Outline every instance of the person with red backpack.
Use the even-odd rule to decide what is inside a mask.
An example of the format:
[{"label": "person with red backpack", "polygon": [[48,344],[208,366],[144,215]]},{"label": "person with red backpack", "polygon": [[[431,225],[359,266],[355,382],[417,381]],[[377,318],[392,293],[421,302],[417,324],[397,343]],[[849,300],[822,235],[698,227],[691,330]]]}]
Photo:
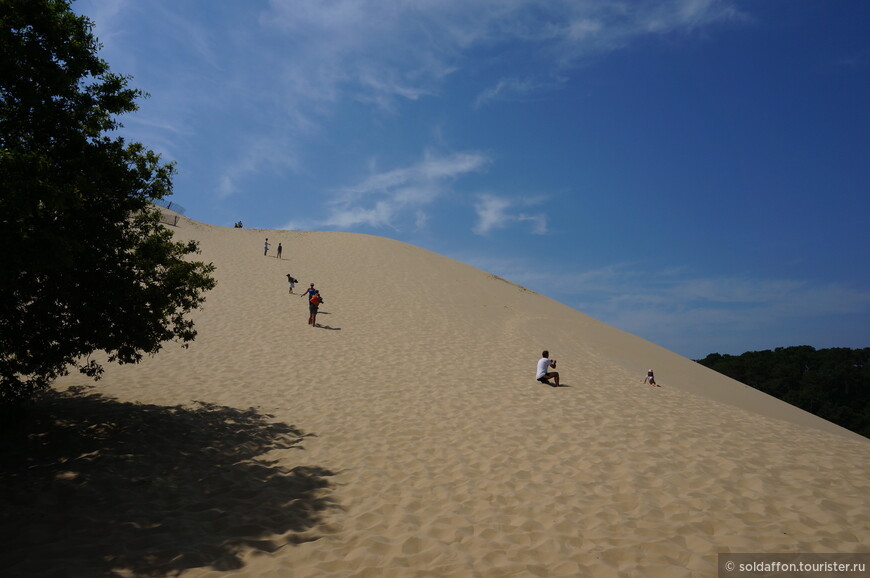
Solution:
[{"label": "person with red backpack", "polygon": [[317,291],[314,287],[315,283],[311,283],[309,288],[306,290],[307,291],[299,296],[303,297],[307,297],[310,301],[311,296]]},{"label": "person with red backpack", "polygon": [[314,288],[314,283],[311,283],[309,288],[303,296],[307,296],[309,303],[309,315],[308,324],[316,327],[316,317],[318,310],[320,304],[324,302],[318,290]]}]

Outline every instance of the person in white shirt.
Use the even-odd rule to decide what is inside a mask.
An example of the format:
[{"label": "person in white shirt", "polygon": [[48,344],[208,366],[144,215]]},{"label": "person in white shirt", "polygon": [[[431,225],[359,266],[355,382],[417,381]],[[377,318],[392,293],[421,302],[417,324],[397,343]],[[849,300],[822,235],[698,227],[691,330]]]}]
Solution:
[{"label": "person in white shirt", "polygon": [[652,387],[661,387],[655,381],[654,374],[652,369],[649,369],[644,381],[645,385],[647,382]]},{"label": "person in white shirt", "polygon": [[[556,369],[556,359],[549,359],[549,352],[545,349],[542,353],[542,358],[537,363],[536,379],[540,382],[559,387],[559,373],[554,371],[549,371],[550,368]],[[550,383],[550,379],[555,379],[555,384]]]}]

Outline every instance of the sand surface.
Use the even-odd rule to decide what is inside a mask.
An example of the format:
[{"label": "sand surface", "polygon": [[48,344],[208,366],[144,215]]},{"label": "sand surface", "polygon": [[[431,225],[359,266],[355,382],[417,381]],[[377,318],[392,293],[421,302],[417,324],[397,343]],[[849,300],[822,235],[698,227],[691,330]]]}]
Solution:
[{"label": "sand surface", "polygon": [[[106,376],[96,384],[75,373],[56,384],[61,395],[45,402],[50,419],[22,437],[21,454],[6,459],[0,533],[6,570],[15,576],[183,576],[187,577],[430,576],[716,576],[717,552],[870,552],[870,444],[867,440],[533,292],[469,266],[405,243],[359,234],[221,228],[181,218],[175,233],[201,242],[201,259],[216,264],[218,285],[194,317],[200,334],[187,350],[172,344],[137,366],[107,366]],[[325,297],[316,328],[307,325],[307,300],[287,293],[286,273],[300,279],[299,293],[312,281]],[[545,347],[557,361],[564,387],[550,388],[533,380],[535,363]],[[662,388],[651,388],[640,383],[651,366]],[[274,258],[278,241],[283,244],[283,260]],[[265,236],[274,248],[263,256]]]}]

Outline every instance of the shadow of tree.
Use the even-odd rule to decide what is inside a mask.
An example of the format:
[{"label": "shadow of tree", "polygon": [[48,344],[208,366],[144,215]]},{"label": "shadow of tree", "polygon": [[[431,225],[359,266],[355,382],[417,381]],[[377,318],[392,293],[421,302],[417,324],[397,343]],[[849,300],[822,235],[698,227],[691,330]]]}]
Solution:
[{"label": "shadow of tree", "polygon": [[36,404],[28,418],[0,433],[0,540],[4,553],[0,560],[4,576],[174,576],[190,568],[208,566],[220,571],[241,568],[241,553],[250,549],[271,553],[287,545],[316,540],[326,528],[321,516],[325,509],[337,507],[328,494],[330,471],[316,466],[285,467],[263,457],[272,450],[303,449],[301,443],[309,434],[257,412],[198,402],[195,407],[169,407],[124,403],[78,389],[73,392],[48,394]]}]

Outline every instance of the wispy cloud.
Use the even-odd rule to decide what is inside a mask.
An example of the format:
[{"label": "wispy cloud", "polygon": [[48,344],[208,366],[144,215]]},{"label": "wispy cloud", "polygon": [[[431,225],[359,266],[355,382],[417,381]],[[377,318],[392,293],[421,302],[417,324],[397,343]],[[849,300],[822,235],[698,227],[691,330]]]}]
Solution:
[{"label": "wispy cloud", "polygon": [[[710,279],[677,278],[671,279],[656,279],[653,273],[646,277],[653,280],[652,286],[627,282],[613,286],[605,293],[578,295],[577,308],[605,322],[690,356],[699,357],[711,352],[740,353],[747,350],[806,344],[823,347],[851,345],[864,346],[855,339],[866,332],[862,327],[870,320],[870,292],[836,284],[819,284],[806,281],[723,277]],[[844,324],[838,335],[827,335],[828,343],[810,343],[811,337],[821,335],[817,323],[828,323],[831,316],[843,316]]]},{"label": "wispy cloud", "polygon": [[[643,36],[690,31],[742,17],[732,2],[725,0],[651,0],[628,3],[593,0],[559,0],[542,4],[533,0],[449,0],[411,3],[375,0],[310,2],[303,0],[271,0],[270,7],[259,19],[265,28],[282,34],[295,56],[281,66],[293,81],[286,88],[311,101],[333,101],[345,93],[354,99],[375,103],[380,108],[392,109],[397,98],[411,100],[438,93],[442,81],[464,67],[471,52],[480,48],[497,55],[500,49],[510,46],[502,58],[513,58],[518,49],[533,60],[532,72],[524,78],[513,76],[503,78],[496,85],[482,89],[474,104],[478,106],[494,99],[527,94],[556,86],[561,72],[591,56],[621,48]],[[491,65],[499,66],[499,58],[494,58]]]},{"label": "wispy cloud", "polygon": [[555,78],[545,82],[540,80],[522,79],[514,77],[500,79],[496,85],[485,89],[475,98],[474,107],[479,108],[493,101],[503,101],[524,100],[535,95],[558,88],[562,83],[562,78]]},{"label": "wispy cloud", "polygon": [[534,290],[540,290],[581,311],[615,327],[642,337],[685,355],[699,357],[714,351],[740,353],[750,349],[805,344],[821,347],[844,345],[840,343],[806,343],[806,335],[818,335],[816,323],[833,315],[855,322],[851,325],[842,328],[843,339],[854,339],[856,335],[865,334],[864,326],[870,319],[870,291],[835,283],[816,283],[804,280],[759,278],[743,276],[699,277],[687,269],[652,271],[637,263],[623,263],[586,271],[544,270],[537,264],[522,260],[463,255],[457,258]]},{"label": "wispy cloud", "polygon": [[[143,121],[128,126],[134,138],[157,144],[171,157],[181,160],[194,143],[193,135],[211,134],[216,122],[241,122],[249,141],[283,138],[300,143],[317,134],[344,102],[364,103],[379,111],[397,114],[402,104],[440,96],[448,79],[472,64],[491,67],[495,78],[502,77],[492,86],[478,86],[471,103],[479,107],[495,100],[525,98],[559,87],[566,71],[590,56],[619,48],[644,35],[690,31],[740,16],[730,0],[653,0],[628,3],[593,0],[557,0],[545,3],[528,0],[445,0],[437,2],[410,2],[371,0],[271,0],[263,11],[242,2],[179,10],[174,3],[82,0],[76,8],[97,20],[97,32],[106,45],[105,55],[119,71],[135,76],[136,84],[155,95],[136,116]],[[214,162],[219,167],[247,154],[243,139],[215,145]],[[234,188],[226,174],[212,180],[221,180],[224,193]],[[524,54],[525,66],[514,66],[516,53]],[[492,58],[476,59],[482,49]],[[491,80],[493,73],[472,76]],[[149,53],[162,55],[159,60],[145,56]],[[499,74],[507,66],[512,72]]]},{"label": "wispy cloud", "polygon": [[97,0],[79,0],[75,8],[87,14],[94,23],[94,33],[100,41],[104,48],[111,48],[112,41],[117,37],[121,37],[125,34],[119,23],[119,15],[129,8],[129,0],[117,0],[109,2],[101,2]]},{"label": "wispy cloud", "polygon": [[425,208],[447,193],[453,181],[465,175],[485,170],[491,160],[484,154],[476,152],[461,152],[446,154],[427,152],[419,162],[409,166],[370,174],[358,184],[341,189],[329,204],[329,216],[318,225],[345,229],[359,226],[368,226],[377,228],[388,227],[396,228],[400,226],[399,220],[413,222],[419,227],[427,222],[428,217]]},{"label": "wispy cloud", "polygon": [[532,232],[536,234],[545,234],[547,230],[547,222],[546,215],[542,213],[536,214],[529,214],[521,211],[516,213],[516,208],[538,204],[543,199],[512,199],[489,194],[480,194],[474,206],[477,216],[477,221],[472,230],[479,235],[484,235],[496,229],[504,229],[516,223],[528,222],[532,224]]},{"label": "wispy cloud", "polygon": [[482,90],[474,102],[476,107],[498,100],[524,99],[534,94],[553,90],[561,85],[569,72],[593,58],[624,48],[645,37],[668,34],[691,33],[719,23],[740,21],[746,18],[733,3],[726,0],[686,0],[619,2],[567,1],[549,2],[542,10],[540,3],[516,2],[500,13],[488,27],[500,31],[486,40],[495,43],[518,42],[525,54],[531,53],[534,72],[522,80],[514,76],[503,77],[495,84]]},{"label": "wispy cloud", "polygon": [[453,70],[443,53],[453,48],[438,49],[434,40],[422,25],[430,8],[393,2],[352,2],[343,0],[319,2],[273,0],[259,19],[266,35],[275,35],[275,40],[286,49],[289,58],[275,65],[288,103],[314,114],[322,113],[324,104],[337,103],[344,99],[370,103],[381,109],[393,110],[396,100],[416,100],[437,90],[438,83]]},{"label": "wispy cloud", "polygon": [[298,159],[292,151],[291,145],[283,139],[264,135],[242,144],[243,148],[232,161],[222,166],[216,174],[218,198],[224,198],[240,191],[240,184],[248,176],[265,171],[278,173],[288,170],[296,170],[298,166]]}]

